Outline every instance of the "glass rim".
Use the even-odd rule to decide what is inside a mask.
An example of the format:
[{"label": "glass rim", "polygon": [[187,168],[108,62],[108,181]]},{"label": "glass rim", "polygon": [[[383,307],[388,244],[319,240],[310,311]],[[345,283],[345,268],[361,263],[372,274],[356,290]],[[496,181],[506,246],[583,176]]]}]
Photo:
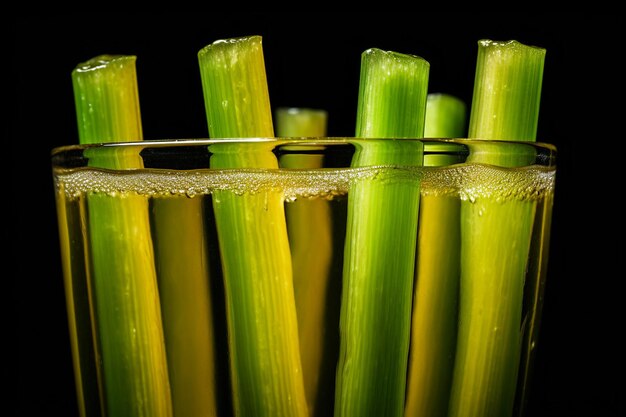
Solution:
[{"label": "glass rim", "polygon": [[166,139],[118,142],[67,145],[56,147],[51,150],[51,157],[69,151],[83,150],[91,148],[150,147],[195,146],[207,146],[217,144],[266,143],[273,143],[277,145],[293,145],[318,146],[323,145],[346,144],[361,141],[383,140],[388,141],[414,141],[433,144],[446,143],[465,145],[488,143],[501,146],[524,145],[541,148],[556,154],[557,150],[555,145],[544,142],[493,140],[489,140],[477,138],[374,138],[342,137],[277,137],[271,138],[263,137],[241,138],[200,138]]}]

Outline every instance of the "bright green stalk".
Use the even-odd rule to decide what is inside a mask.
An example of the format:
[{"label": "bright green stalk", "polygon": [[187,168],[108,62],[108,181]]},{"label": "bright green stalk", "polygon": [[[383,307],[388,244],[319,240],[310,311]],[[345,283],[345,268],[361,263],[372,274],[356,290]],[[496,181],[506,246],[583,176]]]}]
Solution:
[{"label": "bright green stalk", "polygon": [[[293,288],[291,259],[282,196],[278,191],[262,190],[255,194],[238,195],[229,191],[214,192],[213,199],[224,276],[227,310],[234,408],[238,416],[307,416],[307,407],[300,360],[296,311]],[[273,137],[272,119],[260,36],[255,36],[215,42],[198,52],[210,135],[214,138]],[[278,169],[277,160],[270,150],[251,152],[241,145],[212,145],[211,167],[216,168],[247,168]]]},{"label": "bright green stalk", "polygon": [[[148,203],[145,197],[130,194],[114,196],[95,194],[88,197],[89,246],[86,251],[91,263],[89,282],[97,343],[102,369],[99,376],[104,397],[103,412],[109,416],[172,416],[167,366],[148,213]],[[100,56],[78,66],[72,73],[80,139],[80,143],[116,142],[142,139],[135,69],[135,57],[113,56]],[[100,154],[102,158],[96,165],[111,169],[123,169],[142,166],[142,161],[136,150],[129,148]]]},{"label": "bright green stalk", "polygon": [[[461,211],[461,268],[459,332],[449,416],[470,416],[499,417],[511,415],[515,396],[521,339],[523,290],[536,205],[531,201],[508,200],[499,202],[494,199],[478,198],[473,201],[463,201]],[[526,46],[514,41],[503,43],[480,40],[469,134],[471,138],[529,141],[534,141],[536,137],[545,50]],[[509,167],[525,166],[530,161],[528,153],[502,155],[493,150],[487,142],[473,151],[467,162]]]},{"label": "bright green stalk", "polygon": [[[457,197],[449,195],[426,195],[421,197],[420,208],[417,265],[417,278],[414,298],[408,385],[405,415],[415,417],[432,417],[445,416],[447,412],[456,344],[459,274],[460,230],[459,225],[460,205]],[[463,137],[465,128],[465,106],[462,101],[452,96],[441,94],[428,94],[425,128],[426,137],[452,138]],[[454,157],[443,155],[425,155],[424,166],[445,166],[454,162]]]},{"label": "bright green stalk", "polygon": [[[329,386],[333,381],[320,381],[320,377],[326,329],[324,323],[326,311],[326,293],[332,258],[332,231],[330,207],[327,200],[301,198],[285,206],[292,258],[295,299],[298,317],[298,326],[303,375],[310,416],[324,411],[315,408],[319,386]],[[327,113],[322,110],[290,108],[281,108],[276,111],[277,131],[279,137],[325,137]],[[294,169],[317,169],[323,167],[323,156],[314,154],[288,154],[281,157],[281,166]]]},{"label": "bright green stalk", "polygon": [[[388,180],[374,178],[356,182],[351,189],[349,197],[340,328],[341,343],[336,385],[335,416],[401,416],[404,410],[407,364],[411,323],[411,311],[420,188],[418,181]],[[418,57],[371,49],[362,54],[357,131],[357,136],[372,138],[420,138],[423,134],[429,63]],[[395,141],[365,141],[354,157],[353,166],[391,165],[418,166],[422,164],[423,148],[422,143]]]}]

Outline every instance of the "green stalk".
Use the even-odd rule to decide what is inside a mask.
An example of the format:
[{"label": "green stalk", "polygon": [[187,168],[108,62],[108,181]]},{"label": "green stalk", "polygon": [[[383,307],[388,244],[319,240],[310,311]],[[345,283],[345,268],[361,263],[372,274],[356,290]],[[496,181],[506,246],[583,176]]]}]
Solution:
[{"label": "green stalk", "polygon": [[[324,323],[326,311],[326,294],[332,258],[332,229],[330,208],[327,200],[300,198],[285,206],[293,268],[294,292],[297,311],[301,361],[307,400],[310,415],[316,415],[316,403],[318,395],[318,388],[331,385],[332,381],[320,381],[326,329]],[[276,111],[277,131],[279,137],[326,137],[326,112],[322,110],[289,108],[281,108]],[[288,154],[281,157],[281,166],[293,169],[318,169],[323,167],[323,154]]]},{"label": "green stalk", "polygon": [[[105,397],[103,414],[110,416],[172,416],[167,366],[148,213],[148,203],[145,197],[133,194],[112,196],[103,194],[95,194],[88,197],[89,246],[86,253],[91,262],[89,285],[96,336],[102,368],[99,378],[102,393]],[[72,73],[80,139],[80,143],[115,142],[142,139],[135,69],[135,57],[113,56],[100,56],[78,66]],[[142,161],[136,150],[129,148],[100,153],[102,160],[94,160],[97,166],[112,169],[125,169],[142,166]]]},{"label": "green stalk", "polygon": [[451,95],[439,93],[430,93],[427,98],[424,136],[428,138],[460,138],[464,136],[466,127],[466,107],[463,101]]},{"label": "green stalk", "polygon": [[[81,417],[98,415],[101,409],[99,399],[94,357],[93,340],[87,337],[78,337],[91,332],[91,323],[87,323],[89,316],[89,308],[84,308],[87,303],[88,297],[87,291],[79,291],[86,288],[86,281],[80,279],[81,274],[70,254],[83,252],[84,243],[70,238],[73,226],[81,225],[80,220],[71,222],[68,213],[72,203],[65,194],[64,190],[58,190],[56,196],[60,243],[62,259],[64,283],[68,317],[68,322],[79,413]],[[85,257],[81,254],[76,257],[81,261]],[[84,263],[78,264],[84,272]]]},{"label": "green stalk", "polygon": [[[408,385],[405,416],[431,417],[446,416],[453,370],[457,328],[459,272],[460,232],[459,226],[460,206],[458,197],[449,195],[422,195],[420,203],[416,288],[414,298]],[[463,137],[465,128],[465,105],[460,99],[444,94],[429,94],[426,111],[425,136],[443,138]],[[455,157],[444,155],[424,155],[424,166],[446,166],[455,162]],[[431,145],[432,150],[443,150]]]},{"label": "green stalk", "polygon": [[[372,178],[354,183],[349,193],[346,243],[344,255],[343,288],[340,323],[340,356],[337,371],[335,409],[335,416],[401,416],[404,410],[407,364],[411,323],[411,311],[420,188],[418,181]],[[420,138],[423,134],[429,64],[422,58],[374,49],[363,52],[362,59],[356,136],[370,138]],[[409,141],[374,140],[363,143],[352,160],[354,167],[380,165],[421,166],[423,157],[423,144]]]},{"label": "green stalk", "polygon": [[[519,363],[522,323],[523,292],[536,203],[529,201],[511,200],[497,201],[495,197],[461,202],[461,269],[459,331],[449,416],[510,416],[513,408]],[[471,138],[528,141],[535,141],[538,117],[545,49],[526,46],[514,41],[504,43],[480,40],[469,133]],[[487,142],[473,150],[467,162],[507,167],[525,166],[532,160],[527,152],[500,155]]]},{"label": "green stalk", "polygon": [[[304,108],[280,108],[276,110],[277,130],[278,137],[322,137],[326,136],[327,113],[323,110]],[[311,161],[312,164],[311,168],[316,168],[321,167],[321,163]],[[322,159],[318,154],[314,160]],[[294,163],[294,168],[301,167]]]},{"label": "green stalk", "polygon": [[165,337],[174,414],[178,417],[188,417],[217,415],[217,404],[215,380],[215,356],[213,342],[214,338],[209,280],[209,263],[204,235],[203,206],[203,196],[190,197],[171,197],[153,199],[152,204],[155,255],[162,309],[163,326]]},{"label": "green stalk", "polygon": [[[233,191],[214,191],[213,200],[225,283],[234,409],[237,416],[307,416],[307,406],[300,361],[296,310],[294,296],[291,260],[282,193],[271,190],[262,190],[254,194],[236,195]],[[210,136],[215,138],[273,137],[273,129],[261,40],[258,36],[214,42],[198,53]],[[278,169],[278,164],[270,145],[250,150],[250,146],[227,144],[212,146],[211,167],[229,169],[245,168]]]}]

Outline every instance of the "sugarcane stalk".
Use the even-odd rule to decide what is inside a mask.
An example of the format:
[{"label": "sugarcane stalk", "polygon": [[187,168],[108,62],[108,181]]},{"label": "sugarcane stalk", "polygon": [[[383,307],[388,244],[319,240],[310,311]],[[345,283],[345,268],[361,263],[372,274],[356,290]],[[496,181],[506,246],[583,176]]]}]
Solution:
[{"label": "sugarcane stalk", "polygon": [[217,415],[217,388],[215,378],[214,330],[212,321],[211,294],[209,283],[209,263],[207,253],[208,248],[204,235],[204,224],[203,195],[190,197],[171,196],[153,199],[152,206],[155,254],[170,381],[174,414],[178,417],[210,416]]},{"label": "sugarcane stalk", "polygon": [[[457,196],[429,194],[421,196],[420,205],[416,283],[414,296],[408,383],[405,416],[444,417],[447,413],[454,361],[457,329],[460,241],[460,204]],[[457,98],[443,94],[428,94],[426,110],[425,137],[454,138],[463,137],[465,128],[465,104]],[[433,154],[424,156],[424,166],[429,167],[446,166],[455,162],[454,156]],[[433,151],[445,150],[444,145],[429,145]]]},{"label": "sugarcane stalk", "polygon": [[[148,203],[145,197],[129,193],[119,195],[93,194],[88,196],[88,246],[85,251],[90,263],[88,280],[98,358],[102,362],[99,382],[103,397],[103,414],[110,416],[172,416],[172,410],[160,307],[148,213]],[[100,56],[78,66],[72,73],[80,140],[81,144],[141,140],[142,136],[135,69],[135,57],[123,56]],[[93,151],[91,164],[103,168],[118,170],[143,167],[141,158],[134,147]]]},{"label": "sugarcane stalk", "polygon": [[464,102],[458,98],[449,94],[439,93],[429,93],[427,99],[424,136],[428,138],[460,138],[464,137],[466,130],[466,107]]},{"label": "sugarcane stalk", "polygon": [[[449,416],[511,416],[515,397],[520,351],[524,286],[536,205],[533,201],[489,198],[473,196],[461,204],[461,270],[459,327],[455,365],[449,411]],[[515,41],[503,42],[479,41],[476,77],[468,137],[487,140],[484,145],[474,146],[467,162],[505,167],[516,167],[528,165],[534,155],[524,152],[499,153],[488,141],[493,139],[535,142],[545,53],[544,49],[526,46]]]},{"label": "sugarcane stalk", "polygon": [[102,407],[100,401],[93,338],[88,336],[92,333],[92,325],[90,319],[89,297],[85,275],[85,265],[84,252],[85,242],[81,239],[73,239],[69,236],[82,236],[83,224],[80,209],[81,201],[84,197],[73,200],[66,195],[64,187],[62,185],[57,191],[56,197],[59,231],[60,244],[69,329],[79,415],[83,417],[100,415]]},{"label": "sugarcane stalk", "polygon": [[[373,178],[355,182],[349,192],[340,325],[340,356],[337,370],[335,404],[335,416],[401,416],[404,410],[408,353],[411,324],[411,308],[414,273],[420,186],[416,179],[398,180]],[[362,54],[358,115],[356,136],[367,138],[420,138],[423,134],[429,64],[423,58],[373,49]],[[423,145],[419,142],[387,139],[364,141],[353,159],[352,166],[421,166],[423,157]]]},{"label": "sugarcane stalk", "polygon": [[[316,406],[319,388],[330,385],[332,381],[320,380],[325,338],[327,330],[324,321],[327,305],[327,290],[332,258],[332,228],[329,202],[324,199],[309,199],[304,197],[285,205],[293,268],[294,291],[298,320],[298,328],[302,366],[307,402],[310,416],[324,412]],[[276,111],[277,133],[279,137],[326,137],[326,127],[327,113],[321,110],[298,108],[281,108]],[[288,154],[282,156],[280,162],[282,167],[290,169],[318,169],[323,167],[323,154]]]},{"label": "sugarcane stalk", "polygon": [[[284,198],[279,191],[261,190],[253,194],[236,195],[233,191],[223,190],[212,193],[225,287],[234,413],[239,416],[304,416],[308,415],[300,358],[296,310],[294,297],[291,258],[284,211]],[[210,136],[217,138],[274,137],[261,40],[258,36],[216,41],[198,53]],[[277,159],[271,152],[271,147],[225,143],[211,146],[211,167],[222,169],[252,168],[257,169],[278,169]]]}]

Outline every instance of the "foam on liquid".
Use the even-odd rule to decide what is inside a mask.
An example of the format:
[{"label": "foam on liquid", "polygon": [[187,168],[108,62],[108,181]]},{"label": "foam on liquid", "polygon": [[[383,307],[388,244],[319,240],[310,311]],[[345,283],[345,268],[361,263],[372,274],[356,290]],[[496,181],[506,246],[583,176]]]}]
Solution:
[{"label": "foam on liquid", "polygon": [[71,199],[90,193],[105,193],[111,195],[134,193],[150,197],[179,196],[191,197],[220,190],[231,191],[239,195],[256,193],[268,190],[282,192],[287,202],[303,197],[331,198],[347,194],[351,185],[355,182],[369,180],[394,182],[420,180],[422,195],[455,195],[464,200],[474,201],[478,198],[517,199],[538,199],[553,191],[555,170],[538,167],[508,169],[476,164],[462,164],[441,168],[378,167],[300,170],[254,170],[250,169],[177,171],[154,169],[137,170],[122,172],[85,168],[58,170],[55,174],[57,189]]}]

